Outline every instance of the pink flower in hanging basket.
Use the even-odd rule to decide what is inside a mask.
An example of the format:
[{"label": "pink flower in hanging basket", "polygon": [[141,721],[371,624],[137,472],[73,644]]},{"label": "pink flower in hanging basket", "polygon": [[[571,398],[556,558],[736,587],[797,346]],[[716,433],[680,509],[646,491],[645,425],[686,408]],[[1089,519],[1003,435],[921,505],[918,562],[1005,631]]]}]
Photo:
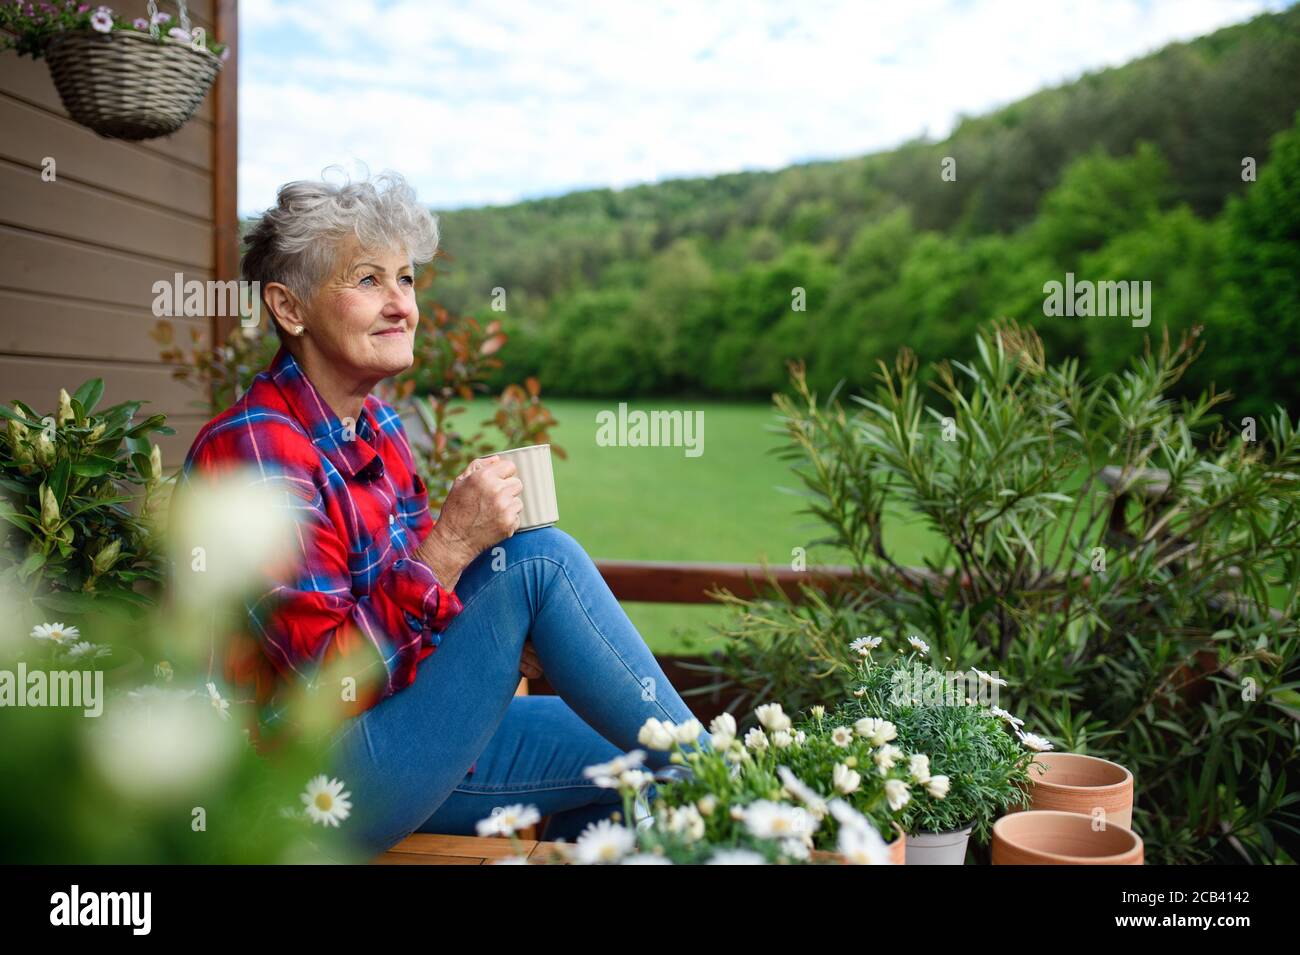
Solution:
[{"label": "pink flower in hanging basket", "polygon": [[189,42],[192,38],[190,33],[179,27],[173,27],[168,31],[168,35],[173,38],[186,42]]},{"label": "pink flower in hanging basket", "polygon": [[154,14],[152,18],[152,23],[161,25],[169,22],[172,18],[170,13],[159,11]]},{"label": "pink flower in hanging basket", "polygon": [[99,6],[90,17],[90,24],[92,28],[98,32],[105,33],[109,33],[113,27],[113,17],[111,9],[106,6]]},{"label": "pink flower in hanging basket", "polygon": [[138,31],[147,32],[149,28],[149,21],[142,17],[136,17],[132,23],[133,27]]}]

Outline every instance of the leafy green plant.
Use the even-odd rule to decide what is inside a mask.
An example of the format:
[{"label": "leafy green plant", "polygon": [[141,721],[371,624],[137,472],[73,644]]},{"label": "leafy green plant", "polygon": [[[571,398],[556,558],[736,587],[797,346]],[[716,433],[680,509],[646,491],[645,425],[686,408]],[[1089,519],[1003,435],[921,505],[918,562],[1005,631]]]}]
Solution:
[{"label": "leafy green plant", "polygon": [[[871,650],[864,648],[856,689],[834,712],[838,721],[851,723],[869,714],[890,721],[896,728],[898,745],[908,752],[928,754],[930,773],[943,776],[949,783],[945,799],[910,800],[901,821],[907,833],[945,832],[972,826],[974,837],[983,843],[990,838],[992,823],[1005,812],[1028,805],[1029,766],[1036,746],[1044,745],[1037,737],[1019,732],[1019,718],[998,706],[982,704],[1002,680],[997,675],[975,670],[944,673],[921,658],[928,649],[923,643],[908,654],[877,663]],[[983,692],[978,699],[965,695],[975,682]],[[1008,727],[1014,728],[1021,741],[1014,738]]]},{"label": "leafy green plant", "polygon": [[[892,367],[880,362],[876,388],[845,406],[834,392],[824,403],[808,387],[801,365],[792,366],[793,394],[776,397],[790,459],[824,535],[808,543],[831,545],[850,557],[853,581],[827,595],[806,584],[797,607],[779,594],[754,601],[725,596],[735,615],[720,628],[727,642],[718,668],[749,702],[830,698],[850,687],[857,664],[847,646],[852,633],[928,633],[942,656],[1001,673],[1022,688],[1022,713],[1062,748],[1104,756],[1129,767],[1137,778],[1135,826],[1147,841],[1149,858],[1164,862],[1267,861],[1300,855],[1298,686],[1300,637],[1296,616],[1300,579],[1300,434],[1282,408],[1266,420],[1244,415],[1229,426],[1220,416],[1232,396],[1211,390],[1185,400],[1167,396],[1199,353],[1195,336],[1150,347],[1122,372],[1089,379],[1074,358],[1050,365],[1034,331],[1003,323],[984,330],[977,339],[978,362],[935,365],[928,399],[913,355],[904,349]],[[919,521],[943,542],[924,567],[905,567],[891,553],[883,532],[887,522]]]},{"label": "leafy green plant", "polygon": [[[699,822],[701,837],[720,845],[743,844],[748,837],[773,837],[764,824],[795,806],[799,812],[789,818],[802,825],[783,839],[785,853],[799,857],[798,842],[807,848],[842,852],[843,827],[869,826],[881,845],[900,837],[900,827],[909,812],[923,812],[946,801],[950,780],[932,770],[929,755],[905,748],[893,723],[864,709],[851,716],[840,709],[829,715],[823,706],[813,707],[808,717],[796,723],[778,703],[768,703],[756,710],[757,723],[740,740],[734,718],[725,713],[711,722],[711,746],[687,749],[673,739],[674,728],[643,730],[642,742],[652,748],[673,748],[675,761],[690,766],[691,778],[661,786],[656,811],[668,813],[667,829],[674,830],[672,812],[688,812]],[[836,801],[852,812],[834,812]]]},{"label": "leafy green plant", "polygon": [[41,611],[57,614],[84,614],[106,603],[138,608],[152,605],[161,575],[161,560],[155,535],[148,519],[164,490],[161,455],[149,436],[173,433],[160,413],[135,421],[142,403],[134,400],[96,411],[104,390],[103,380],[92,378],[70,395],[61,388],[57,410],[43,416],[18,400],[0,410],[8,425],[0,437],[0,516],[4,529],[0,544],[0,584],[18,585]]}]

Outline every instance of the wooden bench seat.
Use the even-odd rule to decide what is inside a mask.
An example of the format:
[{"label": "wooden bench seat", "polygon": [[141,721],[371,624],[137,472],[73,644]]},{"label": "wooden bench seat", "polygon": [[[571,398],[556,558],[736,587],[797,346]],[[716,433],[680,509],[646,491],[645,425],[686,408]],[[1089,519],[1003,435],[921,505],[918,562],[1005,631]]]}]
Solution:
[{"label": "wooden bench seat", "polygon": [[[373,860],[373,864],[396,865],[475,865],[490,864],[516,854],[516,847],[509,839],[415,833]],[[518,851],[528,857],[531,862],[543,863],[560,851],[557,843],[530,840],[520,840]]]}]

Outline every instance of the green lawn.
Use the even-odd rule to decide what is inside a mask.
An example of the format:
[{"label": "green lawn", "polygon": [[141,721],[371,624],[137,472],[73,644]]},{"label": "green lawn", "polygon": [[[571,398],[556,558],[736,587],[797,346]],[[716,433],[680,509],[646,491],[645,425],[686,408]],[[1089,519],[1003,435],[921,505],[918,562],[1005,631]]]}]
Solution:
[{"label": "green lawn", "polygon": [[[788,567],[793,548],[804,546],[822,531],[808,516],[799,514],[804,499],[778,490],[799,486],[786,464],[769,451],[781,445],[781,434],[766,430],[776,424],[770,406],[764,404],[631,402],[628,409],[703,411],[703,454],[689,458],[682,447],[603,447],[597,444],[597,413],[605,409],[617,413],[617,401],[547,400],[559,424],[551,437],[569,456],[555,462],[561,526],[580,541],[593,557],[643,560],[764,562]],[[656,652],[686,652],[708,640],[708,623],[724,611],[717,607],[625,603],[626,611]],[[916,564],[935,541],[913,522],[897,521],[890,528],[886,539],[902,561]],[[841,563],[843,557],[827,550],[809,550],[809,563]],[[474,408],[461,421],[480,421],[487,416]]]}]

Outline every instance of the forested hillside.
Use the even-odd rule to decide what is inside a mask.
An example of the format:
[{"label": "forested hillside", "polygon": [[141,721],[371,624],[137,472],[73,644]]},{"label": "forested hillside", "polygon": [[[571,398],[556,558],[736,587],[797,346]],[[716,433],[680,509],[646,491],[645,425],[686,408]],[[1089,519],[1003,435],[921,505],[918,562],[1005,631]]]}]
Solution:
[{"label": "forested hillside", "polygon": [[[501,380],[538,372],[549,395],[647,396],[657,394],[763,397],[785,386],[784,358],[806,356],[812,380],[824,390],[841,378],[863,383],[879,359],[908,344],[925,360],[968,354],[975,324],[1003,315],[1034,323],[1055,355],[1076,354],[1095,372],[1115,369],[1142,347],[1144,335],[1204,325],[1207,351],[1187,384],[1197,388],[1212,379],[1239,395],[1242,415],[1300,397],[1300,349],[1290,348],[1300,328],[1300,9],[1294,6],[1039,93],[985,116],[964,119],[946,141],[913,143],[858,159],[612,190],[592,190],[504,207],[443,213],[443,250],[432,295],[451,309],[503,320],[512,338]],[[1090,280],[1151,281],[1151,325],[1142,330],[1123,318],[1045,317],[1043,283],[1064,280],[1066,271]],[[492,310],[492,289],[505,289],[505,312]],[[955,182],[940,176],[945,156],[955,160]],[[1244,159],[1257,164],[1257,181],[1243,181]],[[791,308],[796,286],[806,293],[806,310]]]}]

